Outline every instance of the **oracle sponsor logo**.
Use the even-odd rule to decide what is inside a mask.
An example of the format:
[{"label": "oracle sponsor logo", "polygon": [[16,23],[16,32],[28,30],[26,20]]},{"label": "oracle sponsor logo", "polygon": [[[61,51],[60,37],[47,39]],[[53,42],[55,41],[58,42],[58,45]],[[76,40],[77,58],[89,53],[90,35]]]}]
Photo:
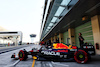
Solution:
[{"label": "oracle sponsor logo", "polygon": [[49,51],[41,51],[41,53],[48,55],[60,55],[60,53],[59,52]]}]

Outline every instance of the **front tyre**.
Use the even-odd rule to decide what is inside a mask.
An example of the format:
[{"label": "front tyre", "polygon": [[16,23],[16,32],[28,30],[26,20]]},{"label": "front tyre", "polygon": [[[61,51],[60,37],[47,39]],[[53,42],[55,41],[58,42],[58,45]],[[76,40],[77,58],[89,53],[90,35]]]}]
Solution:
[{"label": "front tyre", "polygon": [[88,54],[83,50],[79,50],[74,53],[74,58],[77,63],[86,63],[88,60]]},{"label": "front tyre", "polygon": [[19,55],[18,55],[20,60],[22,61],[27,59],[27,52],[22,50],[19,51]]}]

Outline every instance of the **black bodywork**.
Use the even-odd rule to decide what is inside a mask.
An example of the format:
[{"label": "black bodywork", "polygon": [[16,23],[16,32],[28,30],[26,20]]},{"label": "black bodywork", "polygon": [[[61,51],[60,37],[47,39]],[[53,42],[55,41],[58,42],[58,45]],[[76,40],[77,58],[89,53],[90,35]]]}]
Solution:
[{"label": "black bodywork", "polygon": [[[48,49],[44,47],[42,47],[38,50],[33,51],[35,50],[33,48],[32,50],[28,52],[24,49],[25,50],[20,50],[19,53],[19,59],[22,60],[26,60],[28,57],[28,55],[36,56],[37,58],[37,60],[53,60],[51,61],[60,60],[69,60],[67,61],[72,60],[74,59],[76,62],[81,63],[86,63],[91,57],[91,55],[95,55],[95,50],[93,45],[83,45],[82,48],[68,49],[56,49],[50,48]],[[15,58],[13,55],[12,58]]]}]

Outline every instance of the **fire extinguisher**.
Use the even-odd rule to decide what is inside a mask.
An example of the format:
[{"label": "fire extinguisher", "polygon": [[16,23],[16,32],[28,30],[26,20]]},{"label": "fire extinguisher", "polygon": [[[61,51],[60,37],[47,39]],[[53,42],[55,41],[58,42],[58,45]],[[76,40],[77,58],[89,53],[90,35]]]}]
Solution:
[{"label": "fire extinguisher", "polygon": [[95,45],[97,50],[98,49],[99,51],[99,44],[97,43]]}]

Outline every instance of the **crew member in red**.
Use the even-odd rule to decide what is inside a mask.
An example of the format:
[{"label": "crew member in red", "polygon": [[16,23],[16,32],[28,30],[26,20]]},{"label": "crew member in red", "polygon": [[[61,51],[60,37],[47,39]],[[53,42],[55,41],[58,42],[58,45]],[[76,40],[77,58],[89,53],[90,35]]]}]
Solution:
[{"label": "crew member in red", "polygon": [[44,41],[40,42],[40,45],[43,45],[44,43]]}]

